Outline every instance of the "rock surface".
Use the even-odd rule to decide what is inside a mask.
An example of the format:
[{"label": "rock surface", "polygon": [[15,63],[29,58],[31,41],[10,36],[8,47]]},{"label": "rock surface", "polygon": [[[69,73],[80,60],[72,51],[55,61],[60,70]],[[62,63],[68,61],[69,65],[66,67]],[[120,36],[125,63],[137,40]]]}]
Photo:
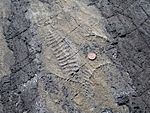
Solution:
[{"label": "rock surface", "polygon": [[[64,0],[1,0],[0,5],[0,32],[0,113],[150,113],[150,108],[150,41],[150,0]],[[96,59],[91,60],[87,57],[89,53],[96,53]]]}]

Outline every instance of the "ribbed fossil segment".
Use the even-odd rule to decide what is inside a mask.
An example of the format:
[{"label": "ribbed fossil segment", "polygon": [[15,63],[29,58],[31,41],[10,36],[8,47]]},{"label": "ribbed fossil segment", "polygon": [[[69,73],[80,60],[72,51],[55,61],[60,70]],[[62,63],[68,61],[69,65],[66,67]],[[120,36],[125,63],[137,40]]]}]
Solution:
[{"label": "ribbed fossil segment", "polygon": [[73,53],[71,46],[70,47],[69,43],[67,43],[66,39],[62,37],[59,33],[60,32],[54,31],[56,32],[51,32],[47,38],[46,37],[47,41],[47,45],[50,46],[58,62],[58,64],[64,73],[64,74],[71,75],[75,73],[79,70],[79,65],[76,58],[75,53]]},{"label": "ribbed fossil segment", "polygon": [[[41,36],[45,38],[46,46],[50,48],[48,49],[53,51],[52,52],[51,54],[53,54],[57,60],[57,63],[60,68],[64,74],[67,78],[71,75],[72,75],[76,74],[79,70],[80,67],[79,62],[77,58],[77,56],[75,52],[70,45],[68,41],[69,40],[65,38],[62,34],[63,33],[58,32],[57,30],[53,31],[48,30],[46,34],[47,35],[43,35]],[[49,52],[51,52],[50,50]]]}]

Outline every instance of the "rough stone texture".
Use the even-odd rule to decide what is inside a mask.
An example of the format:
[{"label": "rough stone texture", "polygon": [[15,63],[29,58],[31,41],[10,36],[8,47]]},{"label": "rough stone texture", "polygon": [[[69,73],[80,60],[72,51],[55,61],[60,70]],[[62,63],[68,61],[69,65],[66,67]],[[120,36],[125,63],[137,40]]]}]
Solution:
[{"label": "rough stone texture", "polygon": [[0,29],[0,78],[5,75],[10,74],[10,70],[9,68],[11,63],[12,65],[13,59],[13,55],[12,55],[13,53],[8,49],[7,44],[5,41],[3,33],[3,25],[2,27],[4,18],[5,17],[8,15],[9,9],[8,11],[9,7],[9,1],[7,0],[6,1],[2,0],[2,2],[0,4],[0,26],[1,24]]},{"label": "rough stone texture", "polygon": [[[150,0],[65,0],[1,0],[0,5],[0,9],[2,9],[0,16],[0,22],[2,26],[0,28],[0,113],[149,113],[150,111],[150,62],[150,10]],[[96,59],[92,61],[87,58],[88,52],[93,52],[97,55]]]},{"label": "rough stone texture", "polygon": [[[121,71],[123,70],[128,73],[131,78],[132,78],[133,84],[132,84],[135,88],[136,93],[129,96],[129,101],[128,105],[130,108],[130,112],[135,113],[148,113],[150,112],[150,108],[149,104],[150,102],[148,98],[149,98],[149,94],[148,94],[150,86],[149,72],[150,68],[150,63],[149,65],[150,59],[150,48],[149,44],[150,40],[149,34],[150,36],[150,25],[149,20],[150,22],[149,13],[150,9],[149,4],[150,6],[150,1],[148,0],[126,0],[128,1],[115,0],[109,1],[103,0],[93,4],[100,10],[100,11],[106,19],[108,21],[106,25],[107,32],[110,34],[110,39],[113,41],[111,41],[107,44],[107,48],[111,48],[107,52],[108,55],[111,59]],[[113,54],[114,48],[116,51],[116,58],[113,58]],[[109,6],[106,5],[104,8],[102,4],[109,4]],[[112,42],[116,42],[115,43],[112,48]]]}]

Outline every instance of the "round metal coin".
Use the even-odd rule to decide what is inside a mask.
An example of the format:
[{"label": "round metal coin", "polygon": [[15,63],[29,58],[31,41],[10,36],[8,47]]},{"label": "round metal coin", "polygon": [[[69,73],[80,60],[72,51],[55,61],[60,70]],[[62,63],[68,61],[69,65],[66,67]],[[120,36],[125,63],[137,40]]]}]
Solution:
[{"label": "round metal coin", "polygon": [[97,59],[96,58],[96,54],[92,52],[88,53],[88,59],[93,60]]}]

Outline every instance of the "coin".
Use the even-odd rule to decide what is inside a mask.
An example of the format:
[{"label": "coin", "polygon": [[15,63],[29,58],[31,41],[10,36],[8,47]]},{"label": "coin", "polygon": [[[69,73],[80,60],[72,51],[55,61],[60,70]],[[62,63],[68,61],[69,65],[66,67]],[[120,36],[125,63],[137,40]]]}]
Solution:
[{"label": "coin", "polygon": [[92,52],[88,53],[88,59],[93,60],[97,59],[96,58],[96,54]]}]

